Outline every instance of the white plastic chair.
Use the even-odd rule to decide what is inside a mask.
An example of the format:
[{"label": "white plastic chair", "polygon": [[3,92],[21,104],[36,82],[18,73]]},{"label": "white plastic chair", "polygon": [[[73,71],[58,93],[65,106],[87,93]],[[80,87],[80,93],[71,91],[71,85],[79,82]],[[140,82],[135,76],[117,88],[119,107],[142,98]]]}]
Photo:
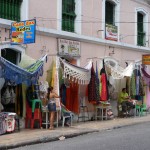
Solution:
[{"label": "white plastic chair", "polygon": [[71,115],[65,116],[64,115],[62,111],[62,127],[64,127],[65,121],[65,119],[70,118],[71,122],[70,126],[72,126],[72,113],[69,114]]}]

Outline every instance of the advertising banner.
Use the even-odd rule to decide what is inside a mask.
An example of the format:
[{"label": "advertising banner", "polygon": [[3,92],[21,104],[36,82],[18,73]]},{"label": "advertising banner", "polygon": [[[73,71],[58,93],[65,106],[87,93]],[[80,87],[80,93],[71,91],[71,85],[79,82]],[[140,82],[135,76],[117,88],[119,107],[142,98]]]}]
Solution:
[{"label": "advertising banner", "polygon": [[150,55],[142,55],[142,64],[146,65],[150,65]]},{"label": "advertising banner", "polygon": [[118,31],[117,26],[113,26],[113,25],[106,24],[105,38],[109,40],[118,41]]},{"label": "advertising banner", "polygon": [[58,39],[58,53],[61,55],[67,55],[76,56],[80,56],[80,42],[78,41],[74,41],[63,39]]},{"label": "advertising banner", "polygon": [[18,22],[13,22],[11,25],[11,44],[26,44],[35,43],[35,36],[36,24],[36,20],[34,19],[32,20],[30,20]]}]

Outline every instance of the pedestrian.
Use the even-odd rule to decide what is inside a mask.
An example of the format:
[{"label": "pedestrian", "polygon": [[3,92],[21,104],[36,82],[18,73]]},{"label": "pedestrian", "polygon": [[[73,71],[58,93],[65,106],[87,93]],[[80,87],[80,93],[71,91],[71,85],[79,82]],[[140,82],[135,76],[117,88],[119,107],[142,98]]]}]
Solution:
[{"label": "pedestrian", "polygon": [[49,113],[50,119],[49,117],[50,123],[50,128],[48,129],[53,130],[54,128],[54,120],[56,109],[56,102],[55,98],[61,98],[53,91],[53,87],[49,87],[48,90],[47,99],[48,97],[48,107]]}]

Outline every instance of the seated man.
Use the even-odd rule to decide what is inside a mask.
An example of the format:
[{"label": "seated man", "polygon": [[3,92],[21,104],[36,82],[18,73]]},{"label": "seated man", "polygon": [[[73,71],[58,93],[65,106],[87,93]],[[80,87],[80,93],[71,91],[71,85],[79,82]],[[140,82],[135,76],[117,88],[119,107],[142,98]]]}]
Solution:
[{"label": "seated man", "polygon": [[135,108],[135,106],[132,101],[130,97],[126,91],[126,88],[123,88],[121,93],[120,94],[120,100],[119,100],[122,106],[122,111],[124,112],[128,112],[126,111],[134,108]]},{"label": "seated man", "polygon": [[[73,113],[70,111],[61,103],[61,112],[63,116],[71,116],[72,115],[73,117]],[[70,126],[71,122],[71,118],[66,118],[65,121],[65,125]]]}]

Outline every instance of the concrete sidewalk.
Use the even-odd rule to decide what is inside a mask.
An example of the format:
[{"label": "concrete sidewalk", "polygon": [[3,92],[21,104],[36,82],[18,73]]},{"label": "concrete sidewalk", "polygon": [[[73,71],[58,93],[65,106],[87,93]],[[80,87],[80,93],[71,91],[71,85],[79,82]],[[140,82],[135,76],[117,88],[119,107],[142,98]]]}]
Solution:
[{"label": "concrete sidewalk", "polygon": [[86,122],[74,123],[72,127],[67,127],[61,128],[63,127],[55,128],[55,130],[37,129],[23,129],[19,132],[15,132],[10,134],[5,134],[0,136],[0,150],[4,150],[21,146],[23,146],[37,143],[41,143],[59,140],[60,137],[63,136],[66,138],[72,137],[88,133],[93,132],[98,132],[103,130],[112,129],[113,129],[129,125],[131,125],[139,123],[149,122],[150,120],[150,115],[148,114],[147,116],[130,118],[117,118],[112,120],[102,121],[92,121]]}]

